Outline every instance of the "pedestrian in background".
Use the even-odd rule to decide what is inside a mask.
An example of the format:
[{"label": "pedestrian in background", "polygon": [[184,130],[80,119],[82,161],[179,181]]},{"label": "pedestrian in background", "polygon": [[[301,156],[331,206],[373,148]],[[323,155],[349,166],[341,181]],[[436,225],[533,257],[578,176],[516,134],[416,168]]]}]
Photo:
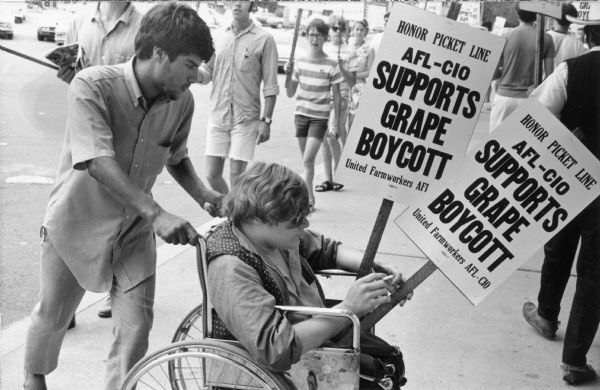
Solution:
[{"label": "pedestrian in background", "polygon": [[[535,58],[537,39],[537,33],[534,24],[537,15],[533,12],[521,10],[518,1],[515,6],[520,22],[518,26],[508,34],[506,42],[493,78],[496,81],[490,116],[490,132],[494,130],[521,102],[528,98],[535,85]],[[551,36],[545,33],[543,46],[541,49],[544,61],[542,70],[547,77],[553,71],[555,51]]]},{"label": "pedestrian in background", "polygon": [[[346,120],[350,95],[350,90],[351,86],[345,81],[339,83],[340,87],[341,103],[340,107],[339,128],[335,121],[335,114],[333,96],[330,102],[330,110],[329,127],[337,127],[337,136],[325,136],[322,146],[324,173],[325,178],[323,182],[315,186],[315,192],[338,191],[342,189],[343,185],[334,181],[333,173],[337,168],[341,156],[342,148],[345,143],[347,134],[346,129]],[[330,29],[329,32],[329,41],[324,44],[323,50],[329,58],[337,59],[340,72],[342,74],[349,71],[349,59],[351,55],[351,49],[344,40],[344,36],[348,28],[348,22],[344,19],[336,15],[332,15],[329,20]]]},{"label": "pedestrian in background", "polygon": [[[568,384],[575,385],[593,381],[597,373],[587,362],[586,356],[597,332],[600,320],[600,198],[597,198],[579,214],[545,245],[538,303],[526,302],[523,307],[523,316],[544,338],[551,339],[555,338],[559,323],[560,305],[570,274],[579,241],[580,245],[576,266],[577,274],[576,287],[565,335],[562,357],[563,378]],[[570,130],[580,135],[581,142],[599,159],[600,156],[600,20],[586,22],[584,29],[585,38],[591,49],[589,53],[560,63],[554,72],[532,94]]]},{"label": "pedestrian in background", "polygon": [[[189,222],[164,210],[151,196],[151,187],[164,167],[201,207],[220,203],[222,195],[205,187],[198,177],[188,156],[187,143],[194,111],[193,96],[187,87],[196,80],[200,62],[209,60],[214,52],[209,28],[189,6],[173,2],[156,5],[144,16],[135,39],[136,55],[127,63],[109,66],[95,66],[80,71],[69,85],[66,132],[56,183],[51,193],[42,230],[40,301],[33,310],[25,347],[25,390],[46,390],[45,376],[56,368],[61,345],[69,322],[86,291],[110,292],[113,309],[113,341],[107,361],[106,390],[119,389],[127,373],[147,351],[149,334],[153,321],[156,257],[155,235],[172,244],[195,244],[199,236]],[[215,207],[209,209],[215,214]]]},{"label": "pedestrian in background", "polygon": [[353,48],[353,57],[350,61],[355,61],[355,82],[351,92],[351,97],[348,114],[348,129],[351,128],[356,112],[358,108],[360,99],[363,93],[367,78],[374,61],[375,55],[375,51],[365,39],[369,31],[368,22],[364,20],[354,22],[352,30],[352,36],[351,45]]},{"label": "pedestrian in background", "polygon": [[585,53],[585,50],[582,42],[569,34],[569,29],[571,22],[565,17],[568,15],[577,18],[578,14],[577,10],[573,4],[565,3],[562,6],[562,19],[555,19],[554,29],[547,32],[552,38],[555,49],[554,65],[555,69],[562,61],[579,56]]},{"label": "pedestrian in background", "polygon": [[99,2],[92,13],[88,10],[81,12],[70,22],[65,39],[65,46],[74,43],[79,43],[78,55],[75,64],[68,64],[59,69],[57,76],[69,84],[76,72],[89,66],[102,65],[112,65],[128,61],[135,53],[134,40],[143,16],[131,2],[106,2]]},{"label": "pedestrian in background", "polygon": [[[254,24],[250,17],[254,6],[254,2],[234,2],[232,7],[233,21],[216,42],[214,58],[200,68],[198,74],[198,79],[201,84],[213,83],[209,103],[210,115],[207,130],[206,156],[208,175],[207,180],[212,188],[222,193],[227,193],[229,188],[223,176],[225,158],[230,157],[230,185],[233,186],[240,174],[244,172],[249,161],[253,159],[256,145],[270,140],[272,118],[279,89],[277,82],[278,52],[274,39],[266,30]],[[261,118],[261,108],[260,91],[261,81],[263,85],[264,110]]]},{"label": "pedestrian in background", "polygon": [[[327,132],[333,137],[337,137],[340,126],[341,103],[340,84],[342,80],[337,61],[327,56],[323,49],[324,44],[329,32],[329,26],[321,19],[316,18],[311,21],[307,28],[307,36],[310,46],[310,50],[306,57],[300,58],[295,63],[285,63],[285,73],[292,73],[292,79],[286,89],[288,98],[294,96],[300,84],[295,109],[295,120],[296,134],[303,162],[303,178],[308,188],[310,210],[314,209],[315,201],[313,187],[315,158]],[[333,119],[330,123],[330,102],[333,95],[334,109]]]}]

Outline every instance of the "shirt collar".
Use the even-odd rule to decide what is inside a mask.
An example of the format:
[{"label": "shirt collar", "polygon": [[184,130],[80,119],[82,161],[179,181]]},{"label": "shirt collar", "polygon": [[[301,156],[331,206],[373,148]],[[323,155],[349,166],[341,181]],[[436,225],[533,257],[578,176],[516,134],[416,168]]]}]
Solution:
[{"label": "shirt collar", "polygon": [[[250,20],[250,23],[248,27],[238,33],[237,36],[243,35],[244,34],[248,32],[249,33],[256,33],[255,26],[256,28],[256,26],[253,21],[254,20]],[[233,33],[233,29],[232,26],[233,22],[227,27],[226,31],[232,31]]]},{"label": "shirt collar", "polygon": [[135,108],[138,108],[141,103],[142,108],[146,109],[146,102],[141,91],[139,84],[135,75],[134,68],[134,64],[136,60],[135,54],[131,59],[122,65],[124,68],[124,77],[126,85]]},{"label": "shirt collar", "polygon": [[[115,25],[119,23],[117,22],[122,22],[126,25],[129,23],[131,16],[134,11],[134,5],[130,3],[126,9],[124,13],[120,16]],[[100,18],[100,12],[99,8],[100,4],[99,2],[94,13],[91,18],[91,20],[95,22],[96,20]]]}]

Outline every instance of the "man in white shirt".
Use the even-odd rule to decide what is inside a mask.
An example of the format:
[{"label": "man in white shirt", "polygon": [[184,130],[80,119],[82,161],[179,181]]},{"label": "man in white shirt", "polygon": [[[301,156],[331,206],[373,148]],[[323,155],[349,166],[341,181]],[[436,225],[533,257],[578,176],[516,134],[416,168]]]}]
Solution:
[{"label": "man in white shirt", "polygon": [[552,38],[555,49],[554,65],[555,69],[562,61],[579,56],[585,53],[585,50],[583,44],[580,40],[569,34],[569,27],[572,23],[565,17],[568,15],[576,18],[578,14],[577,10],[573,4],[565,3],[562,6],[562,19],[556,19],[554,29],[547,32]]}]

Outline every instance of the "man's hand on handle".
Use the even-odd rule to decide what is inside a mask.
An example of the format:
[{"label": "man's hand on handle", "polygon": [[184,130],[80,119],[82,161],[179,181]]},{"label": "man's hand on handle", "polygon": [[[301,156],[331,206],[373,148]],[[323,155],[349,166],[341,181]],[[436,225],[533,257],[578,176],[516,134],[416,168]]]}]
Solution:
[{"label": "man's hand on handle", "polygon": [[191,224],[187,220],[162,210],[161,210],[157,216],[152,222],[153,227],[156,234],[167,243],[176,245],[180,244],[185,245],[187,244],[196,245],[199,239],[199,235]]}]

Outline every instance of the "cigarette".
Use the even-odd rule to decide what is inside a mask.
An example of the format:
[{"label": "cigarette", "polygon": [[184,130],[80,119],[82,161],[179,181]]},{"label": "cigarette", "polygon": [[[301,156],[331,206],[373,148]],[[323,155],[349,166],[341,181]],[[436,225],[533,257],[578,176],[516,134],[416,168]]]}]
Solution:
[{"label": "cigarette", "polygon": [[392,280],[394,276],[395,275],[388,275],[384,277],[380,280],[382,280],[386,282],[388,282]]}]

